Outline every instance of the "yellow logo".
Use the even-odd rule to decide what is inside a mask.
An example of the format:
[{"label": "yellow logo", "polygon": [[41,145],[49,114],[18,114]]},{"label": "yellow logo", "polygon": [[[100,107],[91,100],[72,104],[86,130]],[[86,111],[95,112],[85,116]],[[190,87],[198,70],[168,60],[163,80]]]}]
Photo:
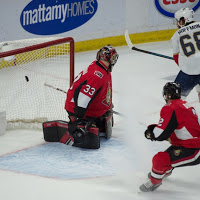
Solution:
[{"label": "yellow logo", "polygon": [[182,150],[180,149],[176,149],[178,150],[174,150],[174,154],[175,156],[179,156]]},{"label": "yellow logo", "polygon": [[110,106],[111,102],[111,98],[112,94],[111,93],[111,89],[109,85],[108,87],[106,97],[107,98],[103,100],[102,103],[107,106]]}]

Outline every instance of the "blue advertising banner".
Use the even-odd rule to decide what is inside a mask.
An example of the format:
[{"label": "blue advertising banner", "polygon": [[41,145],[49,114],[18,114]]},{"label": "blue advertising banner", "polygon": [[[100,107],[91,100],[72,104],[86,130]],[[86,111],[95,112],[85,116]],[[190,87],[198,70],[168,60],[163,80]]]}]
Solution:
[{"label": "blue advertising banner", "polygon": [[98,6],[97,0],[39,0],[33,0],[21,11],[20,21],[21,25],[27,32],[38,35],[51,35],[63,33],[74,29],[84,24],[90,20],[95,14],[97,10]]}]

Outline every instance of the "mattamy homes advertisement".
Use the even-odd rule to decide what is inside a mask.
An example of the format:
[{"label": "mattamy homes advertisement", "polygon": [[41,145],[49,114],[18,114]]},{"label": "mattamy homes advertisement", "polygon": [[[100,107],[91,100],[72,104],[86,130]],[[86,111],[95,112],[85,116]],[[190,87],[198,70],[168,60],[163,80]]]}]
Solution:
[{"label": "mattamy homes advertisement", "polygon": [[[122,34],[125,28],[126,22],[126,0],[20,0],[16,5],[16,0],[9,0],[2,3],[0,9],[0,17],[5,20],[1,23],[0,36],[0,40],[12,40],[51,36],[58,37],[74,37],[76,41],[79,41],[107,37]],[[8,11],[9,9],[9,17],[7,17]]]}]

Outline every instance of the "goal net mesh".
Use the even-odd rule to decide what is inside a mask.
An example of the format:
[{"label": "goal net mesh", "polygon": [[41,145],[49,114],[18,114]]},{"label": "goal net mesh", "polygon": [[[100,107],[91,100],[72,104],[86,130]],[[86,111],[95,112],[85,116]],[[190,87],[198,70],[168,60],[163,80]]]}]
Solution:
[{"label": "goal net mesh", "polygon": [[[0,94],[0,111],[6,111],[7,128],[34,128],[35,126],[41,128],[41,123],[45,121],[58,120],[68,120],[67,114],[64,108],[66,96],[66,93],[56,90],[56,87],[64,91],[67,91],[70,85],[70,67],[72,63],[70,51],[75,51],[71,48],[70,41],[65,40],[64,42],[58,44],[54,41],[61,41],[57,38],[42,38],[40,39],[34,39],[22,40],[0,43],[0,56],[5,52],[9,52],[13,50],[17,51],[25,47],[34,46],[34,50],[30,50],[20,53],[15,54],[0,58],[0,83],[1,87]],[[46,44],[44,48],[40,48],[40,44]],[[46,86],[48,85],[53,87]]]}]

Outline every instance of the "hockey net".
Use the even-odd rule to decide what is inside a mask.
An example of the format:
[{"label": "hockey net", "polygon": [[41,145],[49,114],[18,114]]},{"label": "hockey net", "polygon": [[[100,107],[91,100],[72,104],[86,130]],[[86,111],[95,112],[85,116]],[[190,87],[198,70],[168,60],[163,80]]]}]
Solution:
[{"label": "hockey net", "polygon": [[[6,42],[0,43],[0,87],[1,85],[0,94],[0,111],[6,111],[7,129],[24,128],[42,128],[41,123],[52,120],[67,120],[67,114],[64,108],[66,93],[63,91],[67,91],[74,79],[74,39],[69,37],[70,38],[41,38]],[[60,92],[57,88],[61,89]]]}]

